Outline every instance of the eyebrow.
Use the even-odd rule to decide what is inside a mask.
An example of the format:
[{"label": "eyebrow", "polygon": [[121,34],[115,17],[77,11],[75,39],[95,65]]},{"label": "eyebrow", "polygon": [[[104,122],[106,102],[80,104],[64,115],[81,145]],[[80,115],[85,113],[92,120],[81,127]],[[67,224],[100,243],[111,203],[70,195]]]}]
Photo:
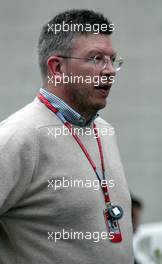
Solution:
[{"label": "eyebrow", "polygon": [[106,55],[111,57],[112,58],[118,57],[117,56],[117,52],[112,53],[111,55],[109,54],[108,54],[102,50],[96,49],[89,51],[87,55],[88,56],[90,56],[94,54],[95,53]]}]

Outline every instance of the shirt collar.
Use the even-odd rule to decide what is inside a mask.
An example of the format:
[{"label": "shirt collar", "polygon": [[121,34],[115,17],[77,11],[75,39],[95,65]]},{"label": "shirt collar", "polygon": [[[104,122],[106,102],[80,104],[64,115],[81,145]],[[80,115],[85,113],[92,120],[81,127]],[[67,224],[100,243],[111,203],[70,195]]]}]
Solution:
[{"label": "shirt collar", "polygon": [[46,90],[42,88],[40,88],[40,92],[55,108],[59,110],[59,111],[64,117],[67,121],[74,125],[80,126],[82,127],[86,126],[90,126],[91,124],[99,115],[98,112],[96,115],[92,116],[90,120],[87,122],[86,123],[86,119],[73,109],[64,101],[60,98]]}]

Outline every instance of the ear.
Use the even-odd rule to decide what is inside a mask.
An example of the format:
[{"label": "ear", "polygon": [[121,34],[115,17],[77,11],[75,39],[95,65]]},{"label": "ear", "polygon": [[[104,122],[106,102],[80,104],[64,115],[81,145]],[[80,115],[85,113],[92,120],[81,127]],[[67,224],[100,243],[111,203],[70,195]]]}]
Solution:
[{"label": "ear", "polygon": [[48,68],[50,73],[51,73],[52,76],[58,76],[59,74],[59,77],[62,73],[61,68],[61,58],[56,56],[52,56],[48,58],[47,63]]}]

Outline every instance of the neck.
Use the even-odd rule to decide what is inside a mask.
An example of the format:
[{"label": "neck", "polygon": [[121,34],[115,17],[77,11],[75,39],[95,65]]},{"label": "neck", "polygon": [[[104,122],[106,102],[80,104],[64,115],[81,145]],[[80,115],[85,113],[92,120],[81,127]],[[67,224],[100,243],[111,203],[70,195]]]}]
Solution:
[{"label": "neck", "polygon": [[61,99],[66,103],[74,110],[78,113],[83,117],[85,118],[86,122],[88,122],[91,118],[93,116],[97,113],[97,111],[93,109],[89,109],[89,108],[84,106],[78,102],[77,101],[74,97],[69,95],[68,93],[64,92],[63,94],[62,90],[63,89],[59,87],[58,90],[55,86],[55,89],[54,89],[50,87],[48,87],[43,89],[46,89],[51,93],[55,95]]}]

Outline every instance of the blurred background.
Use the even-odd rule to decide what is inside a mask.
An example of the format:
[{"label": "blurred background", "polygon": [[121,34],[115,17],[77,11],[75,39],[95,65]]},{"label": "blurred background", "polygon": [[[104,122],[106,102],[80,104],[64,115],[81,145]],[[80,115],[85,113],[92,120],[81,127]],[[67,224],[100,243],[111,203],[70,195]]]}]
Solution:
[{"label": "blurred background", "polygon": [[107,107],[100,114],[104,118],[115,127],[122,160],[130,190],[133,194],[141,199],[144,205],[144,209],[142,213],[142,223],[156,222],[161,221],[162,213],[162,120],[162,14],[162,0],[99,0],[84,0],[80,1],[74,0],[61,0],[57,1],[53,0],[16,0],[12,1],[6,0],[0,0],[0,70],[0,121],[32,100],[41,86],[41,78],[38,65],[37,52],[37,43],[39,34],[43,25],[60,11],[73,8],[85,8],[99,11],[112,20],[115,25],[115,30],[113,36],[114,45],[124,60],[124,64],[122,69],[119,73],[113,86],[108,101]]}]

